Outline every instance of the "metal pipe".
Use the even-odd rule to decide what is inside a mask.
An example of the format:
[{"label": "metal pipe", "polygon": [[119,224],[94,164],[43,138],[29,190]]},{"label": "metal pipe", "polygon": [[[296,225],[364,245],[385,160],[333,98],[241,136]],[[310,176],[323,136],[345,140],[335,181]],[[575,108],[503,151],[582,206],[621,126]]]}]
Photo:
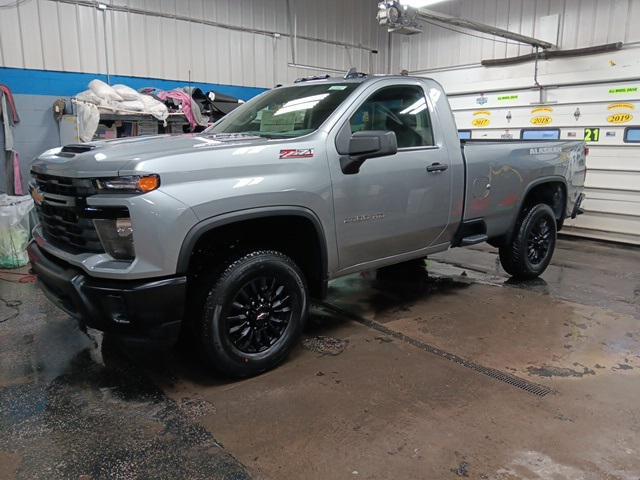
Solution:
[{"label": "metal pipe", "polygon": [[574,49],[566,50],[554,50],[539,52],[513,57],[483,60],[482,59],[481,64],[486,67],[512,65],[512,64],[521,63],[533,60],[537,58],[545,59],[562,58],[589,55],[604,53],[621,50],[624,45],[621,41],[597,46]]},{"label": "metal pipe", "polygon": [[107,32],[106,9],[106,5],[98,3],[97,10],[102,11],[103,25],[103,36],[105,55],[105,59],[107,83],[110,84],[110,76],[109,61]]},{"label": "metal pipe", "polygon": [[[274,31],[270,31],[254,28],[249,28],[240,26],[225,24],[219,22],[181,15],[168,13],[158,12],[144,9],[120,6],[121,5],[108,4],[106,9],[120,12],[137,14],[182,21],[236,31],[271,37],[278,35],[282,37],[291,37],[290,33]],[[297,38],[304,40],[309,41],[342,47],[348,47],[368,51],[374,51],[377,49],[360,44],[354,44],[327,39],[323,39],[309,36],[298,35]],[[51,2],[69,4],[93,8],[97,8],[98,3],[90,0],[47,0]]]},{"label": "metal pipe", "polygon": [[423,8],[417,9],[417,17],[423,20],[429,20],[434,21],[485,33],[545,49],[555,46],[548,42],[536,38],[523,35],[504,29],[463,18],[456,17]]},{"label": "metal pipe", "polygon": [[[451,71],[475,68],[480,68],[493,65],[484,65],[481,63],[472,63],[468,64],[462,64],[451,66],[420,69],[408,72],[413,75],[418,75],[427,73],[431,73]],[[640,41],[634,42],[624,43],[623,49],[632,48],[636,48],[640,45]],[[510,57],[513,59],[517,59],[527,57],[524,61],[534,60],[535,54],[530,54],[519,57]],[[504,62],[505,65],[506,61],[511,59],[497,59],[495,60],[485,60],[482,62]],[[548,59],[551,52],[542,52],[541,55]],[[566,51],[557,51],[560,52],[570,52],[573,50],[568,50]],[[553,58],[554,54],[550,56]],[[582,50],[581,48],[576,50]]]},{"label": "metal pipe", "polygon": [[292,63],[296,64],[296,44],[295,39],[293,33],[294,29],[293,22],[292,11],[290,3],[290,0],[286,1],[287,16],[289,28],[289,35],[290,44],[292,59]]},{"label": "metal pipe", "polygon": [[422,69],[412,71],[408,71],[410,75],[416,75],[428,73],[434,73],[451,71],[471,69],[472,68],[480,68],[484,66],[479,63],[471,63],[469,64],[463,64],[447,67],[441,67]]},{"label": "metal pipe", "polygon": [[293,63],[288,63],[288,66],[293,68],[297,68],[310,70],[315,71],[325,72],[340,73],[342,74],[346,71],[333,68],[324,67],[309,65]]},{"label": "metal pipe", "polygon": [[536,87],[540,87],[540,83],[539,83],[538,79],[539,51],[539,47],[536,46],[535,56],[534,67],[534,84]]}]

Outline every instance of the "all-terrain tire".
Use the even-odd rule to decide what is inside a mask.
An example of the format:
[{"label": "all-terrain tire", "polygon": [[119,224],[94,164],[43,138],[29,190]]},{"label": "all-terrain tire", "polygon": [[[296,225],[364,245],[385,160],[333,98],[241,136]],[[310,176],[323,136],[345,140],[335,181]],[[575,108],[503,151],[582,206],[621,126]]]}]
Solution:
[{"label": "all-terrain tire", "polygon": [[253,376],[274,368],[285,359],[300,337],[307,319],[309,295],[304,276],[296,264],[287,256],[277,251],[253,251],[230,260],[217,272],[204,281],[209,284],[201,285],[206,293],[201,301],[200,317],[196,320],[194,333],[202,355],[207,364],[225,376],[240,378]]},{"label": "all-terrain tire", "polygon": [[510,242],[499,247],[499,255],[502,266],[507,273],[517,279],[526,280],[535,278],[542,274],[549,265],[555,249],[557,234],[557,225],[554,213],[550,206],[543,204],[538,204],[524,211],[516,226]]}]

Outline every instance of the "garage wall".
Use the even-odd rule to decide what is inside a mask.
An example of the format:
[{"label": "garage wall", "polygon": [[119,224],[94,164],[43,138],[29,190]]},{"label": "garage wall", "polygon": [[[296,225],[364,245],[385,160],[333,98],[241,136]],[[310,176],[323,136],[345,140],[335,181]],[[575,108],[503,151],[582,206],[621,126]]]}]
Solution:
[{"label": "garage wall", "polygon": [[[562,49],[572,49],[620,41],[627,43],[640,41],[640,0],[454,0],[435,5],[433,9],[452,15],[467,18],[530,36],[535,36],[541,33],[541,18],[551,15],[559,15],[558,47]],[[533,48],[480,33],[475,33],[481,38],[460,34],[435,25],[424,24],[424,33],[412,36],[393,35],[393,58],[395,68],[406,68],[411,72],[463,65],[474,66],[484,59],[504,58],[532,53]]]},{"label": "garage wall", "polygon": [[[383,48],[386,44],[386,34],[375,22],[376,4],[370,0],[329,0],[323,1],[301,0],[124,0],[105,0],[106,10],[97,9],[93,1],[55,0],[20,0],[16,8],[0,8],[0,66],[31,69],[95,73],[248,86],[267,87],[291,81],[310,72],[287,66],[292,60],[291,31],[297,36],[295,46],[297,63],[342,71],[353,65],[364,71],[381,72],[385,64]],[[0,5],[12,3],[16,0],[1,0]],[[379,50],[381,54],[371,54],[370,50]],[[289,16],[294,27],[290,30]]]},{"label": "garage wall", "polygon": [[[26,179],[33,158],[45,150],[60,145],[58,126],[53,117],[52,105],[55,98],[67,98],[85,89],[91,79],[96,78],[112,83],[123,83],[136,88],[152,86],[164,89],[172,89],[186,84],[231,95],[245,100],[279,83],[290,83],[298,77],[345,71],[353,65],[361,71],[379,73],[385,70],[387,62],[385,55],[388,35],[375,21],[376,1],[369,0],[102,0],[107,9],[97,9],[93,0],[0,0],[0,82],[13,89],[22,122],[15,127],[16,149],[21,154],[23,175]],[[0,162],[0,193],[4,187],[4,162]],[[298,68],[288,65],[294,61],[310,68]]]}]

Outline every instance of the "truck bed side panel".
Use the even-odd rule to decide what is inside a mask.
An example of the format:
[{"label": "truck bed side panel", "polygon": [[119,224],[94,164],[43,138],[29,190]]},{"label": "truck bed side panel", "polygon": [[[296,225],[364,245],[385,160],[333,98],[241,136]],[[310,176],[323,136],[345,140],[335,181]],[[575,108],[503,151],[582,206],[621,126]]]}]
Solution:
[{"label": "truck bed side panel", "polygon": [[584,143],[575,141],[539,142],[521,141],[523,142],[463,142],[463,150],[467,167],[464,220],[485,219],[489,238],[499,236],[509,231],[514,223],[526,194],[533,186],[546,181],[563,181],[567,187],[567,199],[566,216],[571,215],[575,202],[584,182],[585,170]]}]

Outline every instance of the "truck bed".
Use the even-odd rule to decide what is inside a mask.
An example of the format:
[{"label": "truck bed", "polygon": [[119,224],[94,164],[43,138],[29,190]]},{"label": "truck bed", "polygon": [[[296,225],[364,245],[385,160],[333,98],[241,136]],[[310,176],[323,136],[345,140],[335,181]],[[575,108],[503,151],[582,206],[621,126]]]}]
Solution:
[{"label": "truck bed", "polygon": [[463,222],[472,222],[476,219],[483,219],[489,239],[509,230],[514,221],[527,192],[537,184],[552,179],[566,185],[567,205],[565,215],[570,216],[583,184],[586,170],[585,161],[585,149],[582,141],[471,140],[460,142],[466,168]]}]

